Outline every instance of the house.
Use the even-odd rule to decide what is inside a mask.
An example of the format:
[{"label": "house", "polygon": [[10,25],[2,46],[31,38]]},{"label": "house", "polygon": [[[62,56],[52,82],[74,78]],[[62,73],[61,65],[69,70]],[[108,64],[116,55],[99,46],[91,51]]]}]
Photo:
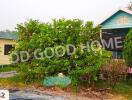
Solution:
[{"label": "house", "polygon": [[114,46],[113,48],[109,47],[105,47],[105,49],[113,52],[113,58],[116,59],[121,59],[125,57],[125,55],[123,55],[123,50],[124,40],[126,35],[132,27],[132,11],[130,11],[126,9],[120,9],[118,10],[106,19],[100,24],[102,28],[102,31],[100,35],[101,35],[101,39],[105,39],[103,40],[107,41],[105,42],[109,44],[111,42],[109,41],[110,39],[113,40],[116,38],[119,38],[117,39],[121,42],[117,42],[121,45],[120,48],[117,48],[115,45],[116,43],[114,42]]},{"label": "house", "polygon": [[8,32],[2,32],[1,30],[0,35],[0,65],[10,64],[11,63],[9,58],[9,54],[11,49],[14,48],[14,47],[16,43],[15,39],[16,41],[16,35],[12,33]]}]

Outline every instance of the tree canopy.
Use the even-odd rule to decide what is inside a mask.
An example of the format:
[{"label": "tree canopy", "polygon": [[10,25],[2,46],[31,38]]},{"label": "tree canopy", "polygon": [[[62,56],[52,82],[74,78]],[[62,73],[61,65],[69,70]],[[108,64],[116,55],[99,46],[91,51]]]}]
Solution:
[{"label": "tree canopy", "polygon": [[[30,55],[30,59],[26,62],[21,62],[20,60],[20,71],[24,74],[26,79],[32,80],[36,75],[33,77],[34,74],[41,75],[38,77],[40,80],[41,76],[47,76],[56,75],[61,72],[62,73],[69,76],[79,80],[81,76],[85,75],[86,74],[91,74],[93,80],[94,79],[95,79],[97,73],[102,63],[103,58],[101,54],[97,52],[89,51],[86,49],[82,50],[80,46],[80,44],[87,45],[88,40],[90,42],[94,40],[99,40],[100,36],[99,34],[100,32],[100,26],[94,26],[93,22],[90,21],[84,22],[82,20],[76,19],[71,20],[69,19],[57,19],[59,20],[54,19],[51,23],[44,23],[40,22],[37,20],[32,20],[32,19],[22,24],[18,24],[16,28],[19,36],[18,41],[18,45],[16,48],[15,52],[19,52],[24,50],[28,51]],[[57,46],[62,46],[66,47],[69,43],[75,46],[76,50],[75,54],[69,55],[66,53],[62,56],[59,57],[55,56],[51,58],[44,57],[40,59],[35,59],[33,56],[34,51],[38,48],[42,49],[41,50],[38,55],[41,56],[40,54],[44,55],[44,52],[47,47],[52,47],[54,51]],[[61,48],[62,49],[58,49],[59,53],[60,53],[64,50]],[[72,52],[72,50],[71,46],[67,49]],[[48,51],[48,55],[52,55],[50,51],[52,50]]]},{"label": "tree canopy", "polygon": [[127,35],[125,40],[125,44],[124,48],[125,50],[126,62],[129,67],[132,67],[132,28]]}]

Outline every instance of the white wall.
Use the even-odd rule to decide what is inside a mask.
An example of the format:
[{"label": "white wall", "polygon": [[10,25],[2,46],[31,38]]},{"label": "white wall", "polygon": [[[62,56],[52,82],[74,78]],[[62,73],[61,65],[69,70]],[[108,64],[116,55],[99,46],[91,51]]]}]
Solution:
[{"label": "white wall", "polygon": [[9,64],[11,63],[9,59],[9,55],[4,55],[4,45],[9,45],[7,44],[11,45],[9,44],[15,45],[16,44],[15,41],[11,40],[8,40],[0,39],[0,65]]}]

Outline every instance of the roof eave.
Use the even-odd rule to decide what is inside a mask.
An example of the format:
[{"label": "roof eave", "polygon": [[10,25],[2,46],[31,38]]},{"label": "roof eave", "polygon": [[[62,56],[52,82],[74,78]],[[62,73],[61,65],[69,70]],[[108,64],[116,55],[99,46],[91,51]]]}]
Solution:
[{"label": "roof eave", "polygon": [[7,40],[17,40],[15,39],[10,39],[4,38],[0,38],[0,39]]},{"label": "roof eave", "polygon": [[120,11],[126,12],[127,13],[131,15],[132,15],[132,11],[121,9],[120,9],[116,11],[111,15],[101,22],[99,25],[101,25],[107,21],[107,20]]}]

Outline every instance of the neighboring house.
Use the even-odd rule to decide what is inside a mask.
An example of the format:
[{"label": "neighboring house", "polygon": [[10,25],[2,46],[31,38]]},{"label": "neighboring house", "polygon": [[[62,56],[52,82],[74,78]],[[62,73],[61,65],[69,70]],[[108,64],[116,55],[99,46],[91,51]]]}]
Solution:
[{"label": "neighboring house", "polygon": [[16,41],[16,35],[12,33],[6,32],[0,32],[0,65],[10,64],[11,63],[9,59],[9,54],[12,48],[14,48],[15,44],[16,44],[15,39]]},{"label": "neighboring house", "polygon": [[[126,35],[128,32],[132,27],[132,11],[130,11],[125,9],[121,9],[117,11],[112,15],[105,20],[100,24],[102,27],[101,38],[105,40],[106,40],[107,45],[110,41],[108,41],[112,38],[113,41],[115,42],[114,39],[115,41],[115,37],[121,37],[120,41],[122,41],[123,43],[119,44],[120,45],[124,45],[124,44],[124,40]],[[123,55],[123,47],[117,48],[115,47],[115,43],[114,44],[114,48],[108,47],[106,47],[106,50],[109,50],[113,52],[113,58],[116,59],[121,59],[125,57],[125,55]]]}]

